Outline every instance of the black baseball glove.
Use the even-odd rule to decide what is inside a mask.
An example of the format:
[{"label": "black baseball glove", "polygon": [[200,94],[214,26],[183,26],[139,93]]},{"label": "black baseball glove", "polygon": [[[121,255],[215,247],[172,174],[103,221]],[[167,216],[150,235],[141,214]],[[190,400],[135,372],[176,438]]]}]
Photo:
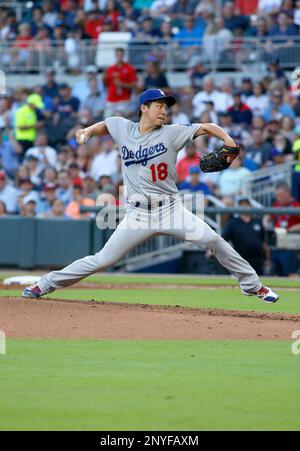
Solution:
[{"label": "black baseball glove", "polygon": [[200,163],[200,167],[203,172],[214,172],[221,171],[228,168],[234,159],[239,155],[240,147],[238,146],[232,146],[222,145],[224,146],[217,147],[214,151],[207,155],[201,158]]}]

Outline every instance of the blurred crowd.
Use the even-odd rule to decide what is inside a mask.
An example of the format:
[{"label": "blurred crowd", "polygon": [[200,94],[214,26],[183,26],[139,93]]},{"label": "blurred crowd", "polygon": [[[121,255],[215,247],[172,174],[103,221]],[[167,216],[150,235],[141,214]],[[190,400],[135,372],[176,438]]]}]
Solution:
[{"label": "blurred crowd", "polygon": [[199,166],[201,156],[211,151],[219,144],[216,139],[208,136],[200,137],[190,143],[178,154],[177,169],[177,180],[179,189],[182,193],[201,192],[205,195],[211,194],[230,206],[242,192],[246,177],[255,170],[297,160],[300,155],[300,108],[299,95],[294,93],[278,60],[271,61],[267,72],[261,80],[255,81],[249,77],[243,78],[239,86],[231,78],[220,78],[218,83],[208,72],[200,57],[192,59],[187,74],[190,78],[190,87],[171,89],[165,73],[161,69],[157,60],[150,58],[143,74],[138,77],[134,67],[127,63],[122,49],[116,49],[116,63],[108,68],[101,77],[95,66],[86,66],[86,73],[71,86],[66,83],[58,84],[54,70],[49,69],[45,76],[44,84],[34,86],[30,89],[23,87],[8,89],[0,99],[0,199],[2,203],[0,215],[5,213],[46,217],[80,217],[79,204],[93,205],[97,199],[120,205],[124,202],[120,156],[112,139],[94,137],[86,144],[78,145],[75,138],[76,131],[112,115],[119,115],[137,121],[137,97],[142,90],[153,87],[158,87],[177,96],[177,103],[169,112],[168,120],[170,124],[212,122],[219,124],[230,134],[241,147],[241,153],[228,170],[221,173],[201,173]]},{"label": "blurred crowd", "polygon": [[217,33],[220,39],[228,39],[230,35],[239,37],[244,36],[269,36],[281,38],[285,36],[294,36],[298,34],[300,22],[300,2],[296,0],[236,0],[232,1],[220,0],[66,0],[37,0],[30,2],[24,2],[22,21],[18,21],[14,10],[6,8],[1,8],[0,23],[0,41],[7,41],[14,42],[14,46],[25,45],[25,41],[33,45],[44,45],[75,35],[80,39],[95,40],[102,31],[130,31],[133,38],[147,42],[175,37],[180,38],[208,38]]},{"label": "blurred crowd", "polygon": [[[18,71],[22,63],[22,70],[34,66],[34,51],[42,52],[45,61],[56,59],[58,63],[66,56],[71,69],[79,66],[80,57],[77,42],[96,43],[102,32],[124,32],[130,34],[129,49],[132,63],[142,63],[138,48],[141,44],[144,48],[158,44],[177,43],[181,50],[175,55],[185,63],[193,53],[193,47],[198,46],[202,49],[204,58],[210,61],[220,60],[229,62],[238,58],[239,47],[244,38],[258,38],[261,42],[261,56],[264,60],[275,53],[283,60],[290,57],[286,49],[293,46],[293,38],[299,36],[300,14],[300,1],[290,0],[237,0],[233,1],[217,0],[39,0],[31,2],[24,2],[22,20],[17,20],[16,12],[12,9],[0,8],[0,43],[11,45],[11,50],[1,54],[2,64],[10,70]],[[92,64],[95,56],[86,54],[84,59]],[[229,49],[231,40],[235,40],[235,50]],[[55,53],[51,52],[51,48],[56,48]],[[249,54],[250,61],[254,56]]]}]

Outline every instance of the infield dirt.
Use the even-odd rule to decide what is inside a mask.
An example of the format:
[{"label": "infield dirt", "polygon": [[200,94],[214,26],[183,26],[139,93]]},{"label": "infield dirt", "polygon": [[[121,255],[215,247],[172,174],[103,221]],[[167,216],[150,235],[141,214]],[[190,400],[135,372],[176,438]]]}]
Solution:
[{"label": "infield dirt", "polygon": [[4,330],[8,338],[24,338],[107,339],[174,340],[229,339],[255,339],[259,340],[268,339],[276,340],[285,339],[290,339],[292,331],[300,327],[300,315],[294,314],[247,312],[234,310],[185,308],[179,307],[156,306],[144,304],[132,304],[108,302],[93,302],[58,299],[27,300],[20,298],[6,297],[0,299],[0,329]]}]

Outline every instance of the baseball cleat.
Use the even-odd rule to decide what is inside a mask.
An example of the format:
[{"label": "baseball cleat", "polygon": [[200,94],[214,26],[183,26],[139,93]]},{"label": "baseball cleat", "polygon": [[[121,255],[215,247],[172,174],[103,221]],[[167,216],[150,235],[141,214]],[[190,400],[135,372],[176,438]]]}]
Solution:
[{"label": "baseball cleat", "polygon": [[265,302],[274,303],[279,299],[279,296],[269,288],[265,286],[262,286],[258,291],[254,292],[247,292],[243,290],[242,291],[243,294],[247,296],[256,296],[265,301]]},{"label": "baseball cleat", "polygon": [[44,294],[38,286],[39,285],[31,285],[33,286],[26,287],[23,292],[22,297],[25,298],[34,299],[38,299]]}]

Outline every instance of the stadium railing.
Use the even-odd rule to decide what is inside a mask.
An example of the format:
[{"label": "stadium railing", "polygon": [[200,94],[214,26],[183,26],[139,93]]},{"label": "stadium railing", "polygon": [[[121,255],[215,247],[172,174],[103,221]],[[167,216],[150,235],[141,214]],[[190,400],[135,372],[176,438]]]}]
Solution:
[{"label": "stadium railing", "polygon": [[95,64],[101,71],[114,62],[114,50],[120,46],[124,48],[129,62],[139,70],[143,70],[146,62],[150,56],[155,57],[161,62],[161,67],[168,72],[177,71],[186,71],[193,56],[201,56],[206,67],[214,71],[220,70],[225,71],[238,71],[252,73],[260,73],[265,70],[268,63],[273,57],[278,57],[281,65],[284,69],[293,70],[298,66],[300,59],[300,37],[294,37],[279,43],[278,38],[269,39],[247,38],[234,39],[230,42],[224,43],[210,37],[210,39],[176,40],[162,41],[158,40],[152,44],[145,45],[136,40],[116,40],[110,43],[101,41],[94,43],[87,40],[76,40],[72,38],[50,44],[36,41],[28,48],[17,48],[10,44],[2,42],[0,49],[0,62],[2,70],[8,73],[24,73],[28,72],[43,73],[49,68],[74,73],[82,73],[88,64]]}]

